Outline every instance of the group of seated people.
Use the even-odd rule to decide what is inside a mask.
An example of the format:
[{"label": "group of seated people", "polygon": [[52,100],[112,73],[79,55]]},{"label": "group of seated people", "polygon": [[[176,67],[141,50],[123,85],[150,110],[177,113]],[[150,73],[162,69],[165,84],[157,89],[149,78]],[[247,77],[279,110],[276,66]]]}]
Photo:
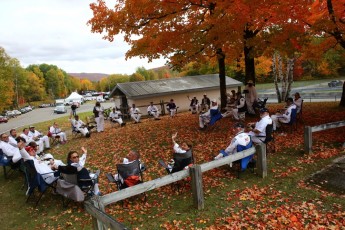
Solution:
[{"label": "group of seated people", "polygon": [[211,104],[211,100],[207,97],[207,94],[204,94],[200,105],[199,102],[195,95],[193,98],[190,98],[188,94],[187,98],[190,100],[190,109],[189,109],[192,113],[193,114],[202,113],[207,112],[210,108]]}]

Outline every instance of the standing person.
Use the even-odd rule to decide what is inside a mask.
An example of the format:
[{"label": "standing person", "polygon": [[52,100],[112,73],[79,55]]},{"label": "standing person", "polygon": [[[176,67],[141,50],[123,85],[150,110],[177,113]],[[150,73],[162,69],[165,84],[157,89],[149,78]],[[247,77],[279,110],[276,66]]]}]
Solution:
[{"label": "standing person", "polygon": [[135,104],[132,104],[132,107],[131,107],[129,112],[131,116],[131,118],[135,121],[135,125],[137,123],[140,123],[141,114],[139,108],[136,107]]},{"label": "standing person", "polygon": [[150,104],[147,109],[148,115],[153,116],[155,120],[160,120],[159,116],[159,112],[158,108],[154,105],[153,106],[153,102],[150,102]]},{"label": "standing person", "polygon": [[176,108],[176,104],[175,104],[173,99],[171,99],[169,103],[167,105],[167,110],[169,111],[171,119],[172,118],[175,116],[177,107]]},{"label": "standing person", "polygon": [[112,111],[109,115],[110,121],[119,123],[121,125],[119,126],[124,126],[126,123],[123,122],[122,117],[121,119],[122,114],[115,106]]},{"label": "standing person", "polygon": [[203,97],[201,104],[201,112],[205,112],[209,110],[211,102],[209,98],[208,98],[206,94],[204,94]]},{"label": "standing person", "polygon": [[195,95],[192,99],[189,97],[189,94],[187,97],[190,101],[190,112],[191,110],[192,114],[194,114],[198,113],[199,109],[199,106],[198,101]]},{"label": "standing person", "polygon": [[58,136],[60,137],[60,143],[63,144],[67,142],[67,138],[66,133],[61,130],[56,122],[55,122],[52,124],[54,125],[49,128],[49,132],[51,133],[53,137]]},{"label": "standing person", "polygon": [[257,103],[258,98],[257,94],[256,89],[252,80],[250,80],[247,82],[244,92],[245,90],[245,99],[247,107],[248,113],[254,115],[255,115],[255,111],[253,106],[256,101]]},{"label": "standing person", "polygon": [[266,108],[262,108],[259,110],[260,114],[260,120],[254,124],[255,123],[248,123],[249,129],[251,129],[251,131],[247,134],[252,137],[251,138],[254,143],[261,143],[265,140],[266,136],[266,129],[267,125],[271,125],[272,124],[272,120],[270,116],[269,115],[269,110]]},{"label": "standing person", "polygon": [[73,102],[71,106],[71,110],[72,116],[76,116],[77,115],[76,112],[77,106],[75,102]]},{"label": "standing person", "polygon": [[97,132],[103,132],[104,130],[104,109],[101,105],[100,102],[96,102],[95,106],[93,110],[94,116],[95,116],[95,120],[97,125]]}]

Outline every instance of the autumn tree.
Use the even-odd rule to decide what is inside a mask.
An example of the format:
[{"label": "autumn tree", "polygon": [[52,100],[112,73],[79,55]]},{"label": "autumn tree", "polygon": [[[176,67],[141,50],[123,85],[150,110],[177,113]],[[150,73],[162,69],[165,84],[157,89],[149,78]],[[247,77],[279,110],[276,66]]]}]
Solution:
[{"label": "autumn tree", "polygon": [[288,23],[292,24],[296,22],[295,17],[299,16],[306,7],[305,0],[298,1],[294,0],[250,1],[214,1],[178,0],[174,1],[168,0],[159,1],[139,0],[121,0],[117,2],[113,9],[109,9],[103,0],[99,0],[90,5],[94,16],[89,22],[92,27],[92,32],[101,33],[106,32],[104,38],[113,41],[116,34],[124,33],[124,40],[132,46],[126,55],[127,59],[134,56],[146,57],[150,60],[162,57],[169,59],[172,66],[180,67],[190,62],[195,61],[204,63],[211,58],[217,61],[219,66],[220,87],[222,107],[226,104],[225,89],[225,66],[226,60],[233,60],[243,53],[245,58],[245,81],[251,79],[255,80],[255,67],[254,58],[260,55],[271,41],[269,36],[274,32],[269,28],[275,25],[283,25]]},{"label": "autumn tree", "polygon": [[145,81],[145,77],[139,73],[132,73],[134,74],[130,75],[130,79],[129,77],[130,82],[143,81]]},{"label": "autumn tree", "polygon": [[[312,31],[318,35],[325,38],[322,45],[325,49],[328,47],[332,47],[339,46],[345,49],[345,13],[344,15],[345,1],[343,0],[315,0],[312,5],[311,10],[312,13],[306,20]],[[343,90],[340,105],[341,106],[345,107],[345,83],[343,83]]]}]

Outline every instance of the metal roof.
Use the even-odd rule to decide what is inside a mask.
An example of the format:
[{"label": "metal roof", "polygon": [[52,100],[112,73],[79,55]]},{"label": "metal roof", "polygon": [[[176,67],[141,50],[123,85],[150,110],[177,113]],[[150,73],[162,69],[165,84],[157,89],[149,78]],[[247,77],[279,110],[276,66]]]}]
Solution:
[{"label": "metal roof", "polygon": [[[207,90],[211,90],[219,88],[219,74],[212,74],[210,75],[206,75],[188,76],[177,78],[173,78],[156,80],[122,83],[118,83],[116,87],[112,90],[111,95],[121,95],[120,91],[124,94],[129,98],[141,98],[155,96],[164,95],[168,95],[174,93],[178,93],[196,91]],[[226,87],[233,87],[242,86],[243,83],[226,76]]]}]

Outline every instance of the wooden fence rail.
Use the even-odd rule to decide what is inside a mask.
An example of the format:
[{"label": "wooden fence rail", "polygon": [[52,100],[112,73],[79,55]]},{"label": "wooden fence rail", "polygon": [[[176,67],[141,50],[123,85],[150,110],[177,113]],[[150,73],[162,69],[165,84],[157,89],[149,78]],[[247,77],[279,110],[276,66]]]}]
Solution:
[{"label": "wooden fence rail", "polygon": [[305,153],[312,153],[312,133],[329,129],[341,127],[345,126],[345,121],[336,121],[338,122],[333,122],[319,125],[315,126],[305,126],[304,129],[304,149]]},{"label": "wooden fence rail", "polygon": [[[260,144],[255,147],[236,153],[220,159],[198,165],[196,164],[191,167],[190,170],[184,170],[171,174],[165,176],[154,180],[149,181],[118,191],[98,197],[96,201],[94,201],[94,205],[98,208],[103,212],[104,212],[106,206],[136,195],[170,184],[191,176],[192,189],[193,193],[193,202],[197,209],[204,209],[204,203],[202,181],[202,173],[222,166],[227,165],[235,161],[242,159],[255,153],[259,154],[258,155],[257,160],[257,171],[260,177],[265,178],[267,175],[266,150],[266,145]],[[96,217],[98,221],[98,229],[102,229],[102,223],[103,219]]]}]

